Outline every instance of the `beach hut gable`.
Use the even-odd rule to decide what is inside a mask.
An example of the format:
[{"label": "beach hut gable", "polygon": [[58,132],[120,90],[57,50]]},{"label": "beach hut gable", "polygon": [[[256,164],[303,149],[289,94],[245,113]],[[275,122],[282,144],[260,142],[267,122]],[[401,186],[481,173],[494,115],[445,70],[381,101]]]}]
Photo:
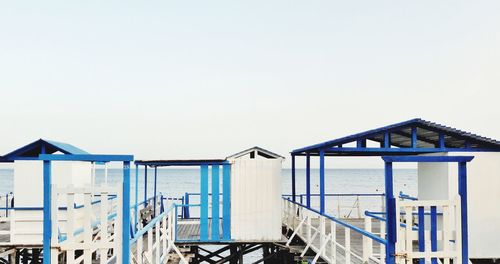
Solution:
[{"label": "beach hut gable", "polygon": [[260,147],[256,146],[239,152],[227,157],[226,159],[229,160],[234,160],[242,157],[248,155],[252,159],[257,158],[255,157],[259,156],[266,159],[285,159],[285,158],[275,153]]},{"label": "beach hut gable", "polygon": [[28,158],[38,158],[38,154],[52,154],[58,152],[65,154],[89,154],[89,153],[79,148],[67,143],[58,142],[50,140],[40,139],[17,149],[3,156],[2,160],[7,161],[13,161],[17,159]]}]

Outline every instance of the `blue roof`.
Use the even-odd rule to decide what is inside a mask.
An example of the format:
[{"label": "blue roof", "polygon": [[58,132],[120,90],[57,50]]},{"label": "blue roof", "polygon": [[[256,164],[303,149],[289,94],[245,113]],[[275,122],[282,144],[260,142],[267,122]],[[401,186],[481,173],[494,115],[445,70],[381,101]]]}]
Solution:
[{"label": "blue roof", "polygon": [[[378,128],[336,139],[293,150],[292,155],[304,155],[307,153],[317,155],[321,149],[328,155],[342,155],[348,153],[351,155],[368,155],[407,154],[458,151],[500,151],[500,141],[463,131],[455,128],[417,118],[406,121]],[[346,148],[342,145],[354,142],[366,142],[366,140],[377,142],[381,144],[381,147],[374,148],[366,147],[366,143],[356,148]],[[382,146],[386,138],[386,133],[390,135],[388,140],[393,149]],[[413,130],[416,134],[416,146],[413,146],[412,135]],[[440,146],[441,138],[444,146]]]},{"label": "blue roof", "polygon": [[70,144],[50,140],[40,139],[29,144],[15,150],[2,156],[1,160],[5,162],[6,161],[13,161],[17,159],[30,158],[37,158],[39,154],[50,154],[54,153],[59,152],[70,155],[81,154],[91,154],[83,150]]}]

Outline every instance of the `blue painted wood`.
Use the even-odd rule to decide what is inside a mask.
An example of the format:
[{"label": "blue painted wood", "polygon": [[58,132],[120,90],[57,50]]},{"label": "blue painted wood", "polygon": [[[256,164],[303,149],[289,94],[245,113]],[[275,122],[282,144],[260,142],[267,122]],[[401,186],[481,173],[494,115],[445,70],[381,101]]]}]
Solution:
[{"label": "blue painted wood", "polygon": [[445,143],[445,137],[444,133],[439,133],[439,148],[443,149],[446,148]]},{"label": "blue painted wood", "polygon": [[468,264],[469,257],[468,256],[468,223],[467,192],[467,173],[466,162],[460,162],[458,165],[458,188],[459,194],[461,198],[461,221],[462,227],[461,225],[462,241],[462,264]]},{"label": "blue painted wood", "polygon": [[211,239],[214,241],[219,241],[220,239],[219,227],[220,223],[220,218],[219,203],[220,199],[219,195],[220,193],[219,186],[220,180],[219,182],[220,175],[219,170],[219,166],[212,166],[212,191],[211,189],[212,195],[212,213],[211,220],[212,218],[211,229]]},{"label": "blue painted wood", "polygon": [[319,174],[319,179],[320,203],[320,211],[322,214],[325,213],[325,159],[324,152],[322,149],[320,152],[320,166],[319,170],[320,170]]},{"label": "blue painted wood", "polygon": [[387,234],[386,257],[386,264],[395,264],[395,259],[394,255],[395,253],[395,245],[397,240],[396,231],[396,219],[395,204],[393,184],[393,171],[391,162],[385,162],[385,182],[386,204],[386,226]]},{"label": "blue painted wood", "polygon": [[295,159],[295,155],[291,155],[291,169],[292,187],[292,201],[296,201],[296,176]]},{"label": "blue painted wood", "polygon": [[147,197],[148,199],[147,192],[147,179],[148,169],[146,165],[144,167],[144,201],[147,205]]},{"label": "blue painted wood", "polygon": [[390,132],[385,132],[384,135],[384,148],[391,148],[391,137]]},{"label": "blue painted wood", "polygon": [[231,198],[231,167],[228,163],[223,166],[223,210],[222,239],[226,241],[231,240],[231,207],[230,202]]},{"label": "blue painted wood", "polygon": [[382,159],[387,162],[467,162],[471,161],[474,157],[475,156],[383,156]]},{"label": "blue painted wood", "polygon": [[[386,133],[394,132],[395,133],[401,132],[401,130],[413,127],[417,127],[432,131],[437,133],[441,133],[457,139],[470,140],[480,145],[480,148],[488,149],[488,151],[498,151],[500,148],[500,142],[490,139],[455,129],[417,118],[402,122],[379,128],[374,129],[359,133],[313,145],[293,150],[291,155],[303,155],[307,152],[313,153],[317,156],[320,149],[329,150],[325,153],[335,153],[335,146],[355,142],[359,139],[368,138],[372,138],[382,136]],[[437,152],[437,148],[432,148]],[[404,148],[408,150],[412,148]]]},{"label": "blue painted wood", "polygon": [[[431,251],[436,252],[437,250],[437,210],[436,206],[431,206],[430,209],[431,232],[430,237],[431,235]],[[432,258],[431,260],[432,264],[436,264],[438,263],[437,258]]]},{"label": "blue painted wood", "polygon": [[366,146],[366,139],[358,139],[356,142],[357,146],[356,144],[357,148],[365,148]]},{"label": "blue painted wood", "polygon": [[101,162],[122,161],[133,161],[134,158],[133,155],[105,155],[79,154],[70,155],[58,154],[40,154],[38,159],[43,160],[51,160],[56,161],[54,160],[69,161],[88,161]]},{"label": "blue painted wood", "polygon": [[[184,215],[185,218],[188,219],[190,218],[190,215],[189,206],[185,206],[184,209],[185,210]],[[188,192],[186,192],[184,198],[184,203],[185,205],[189,205],[190,201],[189,196],[190,196]]]},{"label": "blue painted wood", "polygon": [[135,212],[134,221],[135,232],[134,233],[138,231],[138,213],[139,199],[138,201],[139,193],[138,189],[139,181],[139,167],[136,163],[135,168],[135,203],[134,208]]},{"label": "blue painted wood", "polygon": [[[424,207],[420,206],[419,208],[418,206],[418,245],[420,253],[425,251],[425,214]],[[418,259],[420,264],[425,264],[425,258]]]},{"label": "blue painted wood", "polygon": [[[310,171],[311,173],[310,166],[310,156],[308,153],[306,156],[306,203],[307,207],[311,207],[311,178]],[[300,196],[301,202],[302,204],[302,196]]]},{"label": "blue painted wood", "polygon": [[129,242],[131,238],[130,227],[131,216],[130,215],[130,172],[130,161],[123,161],[123,194],[122,209],[123,213],[122,226],[122,264],[126,264],[130,263],[130,244]]},{"label": "blue painted wood", "polygon": [[419,147],[417,145],[417,127],[412,127],[411,134],[412,138],[411,145],[412,148],[415,148]]},{"label": "blue painted wood", "polygon": [[208,191],[209,187],[208,178],[208,165],[202,165],[200,169],[201,174],[200,187],[200,195],[201,193],[200,201],[201,205],[200,212],[200,241],[208,241],[208,214],[209,206]]},{"label": "blue painted wood", "polygon": [[50,252],[51,246],[52,229],[51,218],[51,191],[52,193],[51,184],[51,162],[44,160],[43,163],[43,191],[44,197],[43,202],[44,206],[43,211],[43,262],[45,264],[51,264],[51,250]]},{"label": "blue painted wood", "polygon": [[154,192],[153,197],[154,195],[153,204],[153,214],[156,218],[156,212],[157,196],[157,168],[155,165],[154,170]]}]

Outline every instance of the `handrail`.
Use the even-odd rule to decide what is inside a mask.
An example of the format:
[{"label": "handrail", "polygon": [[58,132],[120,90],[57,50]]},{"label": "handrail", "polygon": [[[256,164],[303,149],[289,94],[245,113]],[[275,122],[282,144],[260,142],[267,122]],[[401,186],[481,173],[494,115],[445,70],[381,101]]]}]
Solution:
[{"label": "handrail", "polygon": [[[43,210],[43,207],[0,207],[0,210],[11,210],[28,211],[32,211]],[[84,205],[76,205],[76,204],[72,207],[75,209],[79,209],[84,207]],[[93,205],[103,202],[100,200],[96,200],[91,202],[91,205]],[[108,200],[112,200],[116,198],[118,196],[114,195],[110,195],[108,199]],[[68,208],[66,207],[58,207],[58,210],[68,210]]]},{"label": "handrail", "polygon": [[336,218],[321,212],[315,209],[306,206],[300,203],[293,201],[292,200],[283,198],[285,200],[302,207],[310,211],[314,212],[331,220],[345,227],[355,231],[378,242],[382,244],[387,245],[387,240],[384,239],[375,235],[355,226],[342,221]]},{"label": "handrail", "polygon": [[[371,217],[380,221],[386,222],[386,219],[382,217],[377,215],[378,214],[382,214],[378,212],[373,212],[365,211],[365,215],[369,217]],[[414,231],[418,231],[418,226],[412,226],[412,230]],[[406,228],[407,225],[404,223],[400,223],[400,227]]]},{"label": "handrail", "polygon": [[405,194],[401,191],[400,190],[399,197],[399,198],[404,199],[411,200],[415,201],[419,199],[417,197],[413,197],[407,194]]},{"label": "handrail", "polygon": [[[358,196],[362,197],[363,196],[385,196],[385,193],[327,193],[326,192],[325,197],[335,197],[339,196],[341,197]],[[294,195],[288,194],[284,194],[281,196],[286,197],[291,197]],[[302,196],[307,196],[307,194],[297,194],[295,195],[299,197]],[[313,197],[320,196],[320,194],[311,194],[309,195]]]},{"label": "handrail", "polygon": [[176,206],[172,205],[162,213],[153,219],[146,225],[141,229],[137,231],[134,235],[134,236],[130,241],[130,245],[131,245],[137,241],[140,236],[141,239],[143,235],[147,233],[147,231],[155,226],[157,222],[158,222],[168,213]]}]

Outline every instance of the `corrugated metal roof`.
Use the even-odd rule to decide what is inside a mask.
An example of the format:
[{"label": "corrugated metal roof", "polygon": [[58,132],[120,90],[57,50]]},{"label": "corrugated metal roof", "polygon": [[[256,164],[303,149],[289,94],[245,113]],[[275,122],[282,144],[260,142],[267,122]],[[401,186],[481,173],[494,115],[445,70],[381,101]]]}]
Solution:
[{"label": "corrugated metal roof", "polygon": [[[446,148],[460,148],[479,149],[495,151],[500,151],[500,142],[496,140],[478,135],[451,127],[418,118],[371,130],[336,139],[294,150],[291,154],[300,154],[308,152],[316,152],[322,149],[332,148],[360,140],[369,140],[377,142],[384,142],[384,133],[391,133],[391,145],[400,148],[407,148],[411,147],[412,140],[411,132],[412,128],[417,128],[417,147],[430,149],[437,148],[439,141],[439,135],[442,134],[445,138]],[[334,153],[336,150],[329,150],[329,153]]]},{"label": "corrugated metal roof", "polygon": [[[72,154],[91,154],[77,147],[70,144],[50,140],[40,139],[17,149],[3,156],[2,159],[4,161],[11,161],[16,160],[16,158],[36,157],[43,152],[46,154],[50,154],[58,152],[71,155]],[[44,151],[41,150],[44,149]]]}]

